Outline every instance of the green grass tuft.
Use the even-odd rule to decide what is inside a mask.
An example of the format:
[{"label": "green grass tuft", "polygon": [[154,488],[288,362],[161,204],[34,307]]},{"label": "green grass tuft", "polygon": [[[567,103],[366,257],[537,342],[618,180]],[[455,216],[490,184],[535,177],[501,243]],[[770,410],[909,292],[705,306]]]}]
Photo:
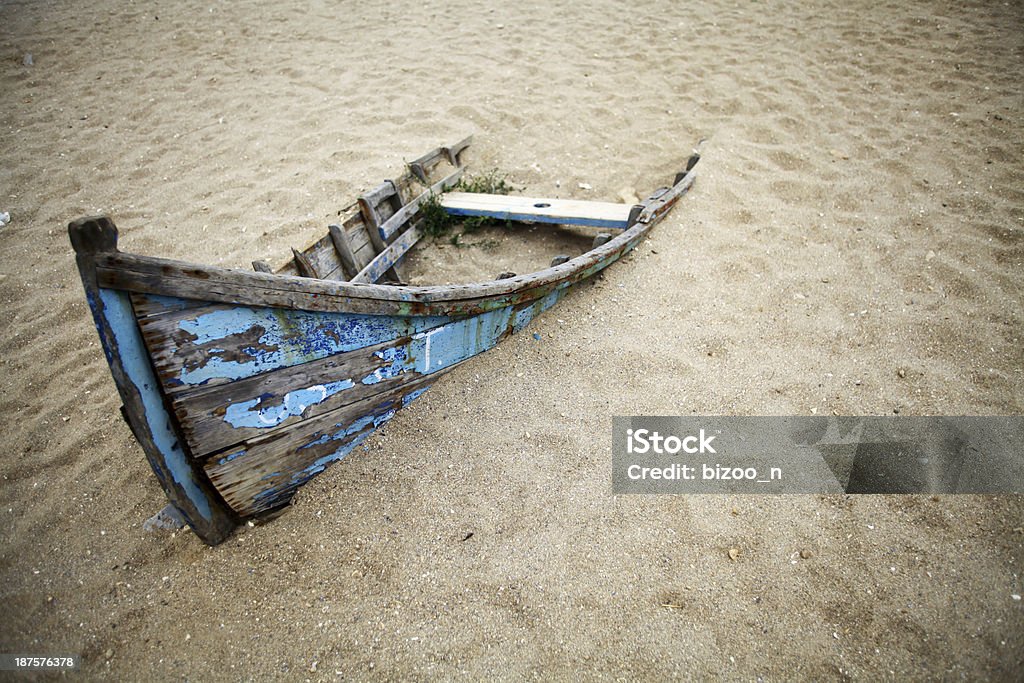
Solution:
[{"label": "green grass tuft", "polygon": [[[506,195],[519,189],[508,183],[508,174],[495,169],[479,175],[461,178],[451,191]],[[440,196],[432,193],[420,204],[420,212],[424,222],[422,230],[425,235],[435,239],[450,232],[457,222],[456,218],[448,214],[441,205]],[[486,217],[466,217],[461,221],[463,227],[462,234],[475,232],[484,226],[496,221]],[[452,244],[459,246],[459,233],[450,239]]]}]

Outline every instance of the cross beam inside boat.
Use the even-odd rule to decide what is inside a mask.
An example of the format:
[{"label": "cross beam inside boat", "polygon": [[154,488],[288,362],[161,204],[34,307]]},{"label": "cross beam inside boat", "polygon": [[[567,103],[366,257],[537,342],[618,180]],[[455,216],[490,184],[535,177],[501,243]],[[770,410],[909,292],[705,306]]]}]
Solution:
[{"label": "cross beam inside boat", "polygon": [[441,204],[449,214],[461,216],[486,217],[504,220],[561,224],[625,230],[635,222],[644,208],[640,205],[570,199],[536,198],[517,196],[461,192],[449,192],[442,197]]}]

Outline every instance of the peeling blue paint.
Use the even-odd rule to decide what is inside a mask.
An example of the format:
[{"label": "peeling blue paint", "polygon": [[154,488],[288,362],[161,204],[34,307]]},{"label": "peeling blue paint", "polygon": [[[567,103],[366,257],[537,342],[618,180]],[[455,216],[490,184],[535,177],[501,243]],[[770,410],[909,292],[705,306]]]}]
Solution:
[{"label": "peeling blue paint", "polygon": [[[440,372],[495,346],[503,336],[523,328],[538,315],[552,306],[564,295],[566,289],[559,289],[525,307],[508,306],[478,315],[452,320],[408,335],[404,343],[373,352],[383,365],[357,381],[370,386],[409,373],[428,375]],[[255,509],[264,509],[284,503],[294,490],[334,462],[340,460],[358,446],[377,428],[392,418],[398,410],[422,395],[429,387],[424,386],[410,391],[401,397],[378,405],[372,411],[346,424],[335,424],[309,435],[307,441],[292,452],[297,455],[315,448],[316,460],[301,470],[263,478],[265,489],[254,495],[252,502]],[[257,422],[272,426],[300,414],[311,405],[327,400],[327,384],[293,391],[273,407],[262,403],[271,401],[268,395],[230,406],[226,418],[237,426],[260,426]],[[247,454],[245,450],[220,460],[221,464]],[[254,446],[253,456],[258,460],[264,457],[258,446]],[[258,324],[267,324],[265,317]]]},{"label": "peeling blue paint", "polygon": [[244,448],[220,458],[218,461],[218,464],[223,465],[241,456],[245,455],[246,451]]},{"label": "peeling blue paint", "polygon": [[236,403],[227,407],[223,420],[236,428],[273,428],[291,417],[300,416],[309,407],[319,404],[341,391],[352,388],[354,384],[350,379],[316,385],[288,392],[279,403],[264,406],[262,401],[274,398],[272,394],[265,394],[252,400]]},{"label": "peeling blue paint", "polygon": [[[534,318],[541,313],[549,309],[563,297],[566,291],[563,287],[553,291],[545,297],[517,312],[514,317],[512,331],[517,333],[522,329]],[[539,335],[535,334],[534,337],[539,339]]]},{"label": "peeling blue paint", "polygon": [[[128,295],[124,292],[100,288],[99,295],[103,305],[102,313],[112,330],[119,352],[121,364],[129,380],[135,385],[143,404],[144,416],[156,447],[159,451],[169,472],[202,517],[208,522],[213,518],[209,502],[195,481],[195,473],[180,445],[171,426],[172,421],[166,410],[149,360],[149,356],[139,332],[134,313]],[[110,351],[105,349],[110,361]]]},{"label": "peeling blue paint", "polygon": [[[195,338],[189,342],[195,345],[216,344],[215,348],[203,349],[201,360],[185,364],[179,373],[181,383],[187,385],[201,385],[213,379],[235,380],[408,336],[431,329],[449,322],[453,319],[445,316],[382,316],[342,313],[319,313],[286,309],[238,307],[200,314],[180,320],[177,327]],[[255,342],[216,343],[231,337],[250,338],[259,333]],[[229,358],[227,349],[234,350]]]},{"label": "peeling blue paint", "polygon": [[361,383],[367,385],[376,384],[386,379],[390,379],[408,371],[408,358],[409,352],[408,347],[403,346],[385,349],[375,352],[373,355],[389,364],[377,369],[362,379]]}]

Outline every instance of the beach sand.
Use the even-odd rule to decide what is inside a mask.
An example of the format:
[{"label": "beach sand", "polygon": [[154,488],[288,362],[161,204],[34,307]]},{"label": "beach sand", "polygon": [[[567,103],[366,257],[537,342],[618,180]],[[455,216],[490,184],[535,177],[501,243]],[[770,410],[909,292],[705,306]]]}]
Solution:
[{"label": "beach sand", "polygon": [[[700,678],[715,675],[738,680],[1019,679],[1024,675],[1024,503],[1019,496],[612,496],[609,478],[612,415],[1020,414],[1024,405],[1024,9],[1019,2],[720,2],[650,6],[607,0],[576,4],[391,2],[378,9],[356,3],[6,2],[0,5],[0,208],[12,217],[0,231],[0,459],[0,600],[5,605],[0,653],[81,653],[86,678],[137,679]],[[426,150],[475,134],[468,162],[476,169],[501,168],[528,194],[618,201],[669,181],[699,139],[706,139],[699,177],[691,193],[636,251],[497,349],[454,370],[345,460],[306,487],[282,516],[209,549],[189,532],[143,533],[142,522],[166,501],[127,426],[82,293],[65,225],[79,216],[103,212],[119,225],[122,250],[245,269],[257,257],[275,264],[320,236],[340,208]],[[515,247],[434,250],[444,281],[495,276]],[[538,246],[537,268],[554,255]]]}]

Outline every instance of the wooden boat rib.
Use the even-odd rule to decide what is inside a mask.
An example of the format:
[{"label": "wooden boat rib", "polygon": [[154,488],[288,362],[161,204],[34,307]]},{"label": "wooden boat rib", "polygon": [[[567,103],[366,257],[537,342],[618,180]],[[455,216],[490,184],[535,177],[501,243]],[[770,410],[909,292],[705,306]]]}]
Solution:
[{"label": "wooden boat rib", "polygon": [[451,214],[590,226],[622,232],[581,255],[538,272],[474,284],[439,286],[407,286],[399,279],[404,256],[422,237],[422,202],[455,186],[463,172],[468,140],[438,148],[411,163],[406,173],[362,195],[321,238],[275,271],[265,262],[254,262],[254,273],[118,252],[116,227],[108,217],[87,217],[69,224],[69,233],[96,326],[123,403],[122,412],[173,505],[205,543],[221,543],[241,520],[273,511],[287,503],[299,485],[343,457],[398,410],[423,393],[439,375],[491,347],[555,304],[573,284],[595,275],[635,246],[671,209],[694,181],[695,153],[670,187],[661,188],[638,205],[456,193],[442,194],[441,205]]}]

